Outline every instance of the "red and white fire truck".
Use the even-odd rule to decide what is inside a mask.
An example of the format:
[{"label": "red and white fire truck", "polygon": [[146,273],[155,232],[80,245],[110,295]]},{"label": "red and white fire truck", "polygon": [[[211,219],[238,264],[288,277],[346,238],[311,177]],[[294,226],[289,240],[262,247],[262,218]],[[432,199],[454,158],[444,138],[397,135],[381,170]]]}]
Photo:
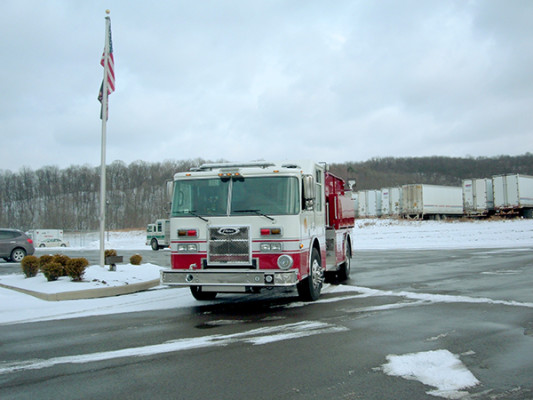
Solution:
[{"label": "red and white fire truck", "polygon": [[336,274],[341,281],[349,277],[352,252],[352,233],[355,212],[350,190],[345,190],[345,181],[328,172],[326,164],[307,161],[291,162],[262,162],[205,164],[190,171],[175,174],[173,182],[171,216],[171,269],[161,271],[161,282],[166,285],[189,286],[192,294],[198,300],[213,300],[218,293],[257,293],[263,288],[296,286],[301,299],[312,301],[318,299],[326,274]]}]

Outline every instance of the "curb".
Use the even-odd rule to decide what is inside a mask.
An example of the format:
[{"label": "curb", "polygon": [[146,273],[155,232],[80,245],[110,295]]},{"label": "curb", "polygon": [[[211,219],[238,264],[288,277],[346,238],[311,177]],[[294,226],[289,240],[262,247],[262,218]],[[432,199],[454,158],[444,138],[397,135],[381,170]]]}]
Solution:
[{"label": "curb", "polygon": [[72,291],[53,293],[43,293],[29,290],[7,285],[0,283],[0,287],[24,293],[43,300],[50,301],[89,299],[115,296],[133,293],[150,289],[160,284],[160,279],[157,279],[149,281],[143,282],[120,286],[102,288],[88,289],[77,291]]}]

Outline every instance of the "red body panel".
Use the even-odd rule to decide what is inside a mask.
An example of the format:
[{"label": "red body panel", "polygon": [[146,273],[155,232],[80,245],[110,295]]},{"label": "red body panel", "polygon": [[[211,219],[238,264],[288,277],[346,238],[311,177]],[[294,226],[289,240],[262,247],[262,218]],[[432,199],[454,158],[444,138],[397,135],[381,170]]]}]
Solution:
[{"label": "red body panel", "polygon": [[325,192],[326,202],[328,205],[328,213],[327,217],[328,221],[327,225],[332,227],[335,229],[345,228],[354,226],[355,212],[354,203],[351,199],[351,195],[344,190],[344,180],[326,171],[325,176]]}]

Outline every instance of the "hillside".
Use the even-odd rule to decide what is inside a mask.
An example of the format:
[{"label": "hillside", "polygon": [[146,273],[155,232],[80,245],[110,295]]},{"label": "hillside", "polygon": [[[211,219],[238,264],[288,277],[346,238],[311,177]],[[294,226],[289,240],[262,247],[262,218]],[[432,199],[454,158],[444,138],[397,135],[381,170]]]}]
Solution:
[{"label": "hillside", "polygon": [[[99,226],[99,168],[86,166],[72,166],[63,170],[50,165],[34,171],[25,167],[16,172],[0,169],[0,226],[26,230],[34,228],[57,228],[80,231],[97,230]],[[330,170],[335,174],[346,179],[357,179],[357,190],[376,189],[412,183],[418,183],[460,186],[462,179],[491,177],[500,174],[516,173],[533,175],[533,154],[527,153],[520,156],[509,156],[469,158],[433,157],[409,158],[376,158],[363,162],[349,162],[331,165]],[[160,163],[150,163],[139,161],[127,165],[119,160],[114,162],[107,167],[107,197],[106,225],[108,229],[138,228],[168,213],[169,205],[166,195],[166,181],[172,179],[174,173],[187,170],[208,161],[197,160],[167,161]]]},{"label": "hillside", "polygon": [[495,175],[516,173],[528,175],[533,175],[533,154],[527,153],[519,156],[502,156],[490,158],[486,157],[470,158],[457,158],[436,156],[432,157],[408,158],[376,158],[363,162],[350,162],[339,164],[332,164],[329,169],[337,175],[347,179],[357,179],[357,190],[378,189],[385,187],[392,187],[416,183],[456,186],[461,186],[462,179],[475,178],[489,178]]}]

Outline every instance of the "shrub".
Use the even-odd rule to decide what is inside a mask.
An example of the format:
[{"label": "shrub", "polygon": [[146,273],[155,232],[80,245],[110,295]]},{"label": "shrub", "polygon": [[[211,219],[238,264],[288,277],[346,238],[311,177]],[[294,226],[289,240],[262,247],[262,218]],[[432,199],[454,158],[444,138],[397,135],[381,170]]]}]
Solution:
[{"label": "shrub", "polygon": [[23,271],[24,274],[27,278],[36,276],[39,270],[39,259],[36,257],[32,255],[28,255],[23,258],[21,262],[21,267]]},{"label": "shrub", "polygon": [[52,261],[46,264],[41,267],[41,270],[48,281],[53,281],[57,280],[60,276],[63,276],[64,268],[60,263]]},{"label": "shrub", "polygon": [[104,251],[104,256],[107,257],[113,256],[117,256],[117,254],[116,250],[112,249],[109,249]]},{"label": "shrub", "polygon": [[53,261],[53,256],[51,255],[41,255],[43,256],[39,257],[39,266],[41,269],[42,271],[42,267],[46,264]]},{"label": "shrub", "polygon": [[142,256],[138,254],[137,254],[130,256],[130,263],[133,265],[140,265],[142,261]]},{"label": "shrub", "polygon": [[55,254],[53,257],[52,262],[58,263],[62,266],[63,270],[61,275],[59,276],[67,276],[66,269],[65,269],[67,264],[70,259],[68,256],[60,254]]},{"label": "shrub", "polygon": [[86,267],[90,264],[86,258],[73,258],[68,261],[65,267],[66,274],[70,277],[72,281],[81,281],[84,274]]}]

